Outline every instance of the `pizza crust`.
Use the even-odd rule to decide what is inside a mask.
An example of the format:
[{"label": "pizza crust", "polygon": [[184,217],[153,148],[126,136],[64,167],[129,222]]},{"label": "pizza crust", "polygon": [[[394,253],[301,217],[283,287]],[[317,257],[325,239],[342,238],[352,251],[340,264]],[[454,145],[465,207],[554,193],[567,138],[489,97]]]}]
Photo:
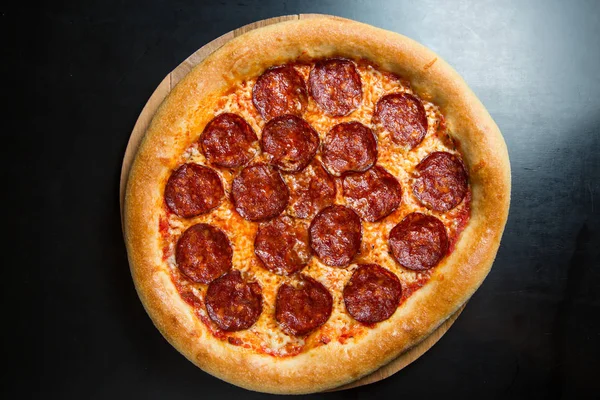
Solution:
[{"label": "pizza crust", "polygon": [[[331,389],[355,380],[379,368],[425,338],[462,305],[479,286],[489,271],[497,251],[508,213],[510,197],[510,168],[506,146],[498,128],[481,103],[458,74],[438,56],[418,43],[401,35],[335,16],[311,19],[288,21],[253,30],[227,43],[197,66],[178,84],[159,108],[136,155],[128,180],[124,212],[125,235],[132,275],[142,303],[157,327],[169,342],[191,361],[207,372],[224,380],[251,390],[274,393],[307,393]],[[213,116],[211,106],[235,82],[258,75],[268,67],[291,61],[329,57],[334,56],[371,60],[383,70],[392,72],[409,81],[413,89],[421,98],[437,105],[445,117],[448,130],[460,143],[460,150],[469,173],[472,193],[471,218],[453,252],[435,268],[427,284],[407,299],[389,319],[377,325],[358,340],[341,344],[335,341],[291,357],[279,358],[262,354],[214,338],[179,295],[162,260],[158,215],[163,206],[163,186],[180,155],[197,138],[197,134]]]}]

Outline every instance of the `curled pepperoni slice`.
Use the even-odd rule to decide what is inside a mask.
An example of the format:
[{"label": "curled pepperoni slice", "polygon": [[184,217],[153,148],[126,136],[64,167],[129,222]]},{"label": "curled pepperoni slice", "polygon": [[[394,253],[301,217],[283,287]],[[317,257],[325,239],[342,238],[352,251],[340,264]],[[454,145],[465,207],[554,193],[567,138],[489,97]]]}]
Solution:
[{"label": "curled pepperoni slice", "polygon": [[308,241],[308,230],[304,222],[296,221],[287,216],[280,216],[274,220],[261,224],[256,235],[254,245],[256,254],[260,259],[268,270],[280,275],[289,275],[303,268],[310,260],[312,254]]},{"label": "curled pepperoni slice", "polygon": [[446,229],[443,223],[435,217],[419,213],[412,213],[407,216],[391,230],[388,244],[394,258],[404,267],[413,270],[420,271],[427,270],[437,265],[447,252],[448,248],[448,239]]},{"label": "curled pepperoni slice", "polygon": [[428,208],[436,211],[445,212],[455,207],[460,204],[468,189],[467,174],[460,158],[452,154],[445,152],[434,152],[421,161],[416,167],[413,177],[412,188],[414,194],[419,201]]},{"label": "curled pepperoni slice", "polygon": [[322,153],[322,161],[329,172],[334,175],[338,176],[345,172],[351,171],[362,172],[374,165],[377,159],[377,144],[374,133],[367,127],[358,122],[348,122],[336,125],[328,132],[324,141]]},{"label": "curled pepperoni slice", "polygon": [[279,288],[276,299],[276,309],[275,313],[276,319],[285,333],[296,336],[304,336],[325,323],[329,318],[332,312],[333,298],[329,291],[319,282],[307,276],[300,276],[300,279],[294,284],[285,283]]},{"label": "curled pepperoni slice", "polygon": [[288,172],[296,172],[301,170],[308,165],[316,153],[320,142],[318,134],[306,121],[299,117],[292,115],[283,115],[270,120],[263,129],[261,140],[261,148],[273,164],[277,166],[280,170]]},{"label": "curled pepperoni slice", "polygon": [[397,276],[388,270],[376,264],[362,264],[356,269],[343,291],[344,303],[349,314],[358,321],[365,324],[372,324],[386,320],[391,317],[397,308],[401,297],[402,287],[400,282]]},{"label": "curled pepperoni slice", "polygon": [[298,218],[312,218],[323,208],[333,204],[336,196],[336,186],[334,178],[330,175],[326,171],[318,160],[313,160],[305,169],[298,173],[284,177],[288,185],[290,192],[290,214]]},{"label": "curled pepperoni slice", "polygon": [[383,168],[379,166],[375,166],[362,173],[355,173],[344,176],[343,183],[343,193],[350,207],[354,209],[364,220],[371,222],[379,220],[387,216],[391,213],[399,206],[402,196],[401,187],[396,178]]},{"label": "curled pepperoni slice", "polygon": [[212,282],[208,287],[206,295],[205,303],[210,319],[221,329],[225,331],[238,331],[250,328],[258,319],[262,311],[262,291],[260,285],[256,282],[249,282],[244,279],[239,271],[234,270]]},{"label": "curled pepperoni slice", "polygon": [[164,197],[167,205],[172,212],[181,217],[188,218],[206,213],[219,205],[224,195],[224,190],[218,174],[210,168],[193,163],[188,163],[181,166],[170,175],[165,188]]},{"label": "curled pepperoni slice", "polygon": [[285,65],[267,69],[257,80],[253,88],[253,104],[265,120],[269,120],[280,115],[287,114],[292,114],[301,116],[306,108],[308,100],[308,96],[305,83],[301,75],[291,65]]},{"label": "curled pepperoni slice", "polygon": [[177,265],[180,271],[188,277],[191,281],[198,283],[209,283],[225,273],[231,268],[233,252],[228,237],[219,229],[208,224],[200,223],[189,228],[182,234],[177,243],[175,256]]},{"label": "curled pepperoni slice", "polygon": [[240,174],[234,180],[232,186],[232,200],[237,211],[243,218],[252,221],[256,221],[270,219],[277,216],[286,208],[289,197],[289,191],[279,172],[272,166],[265,164],[257,164],[245,167]]},{"label": "curled pepperoni slice", "polygon": [[427,132],[427,119],[424,107],[420,100],[414,96],[407,93],[396,93],[383,96],[377,103],[373,118],[373,122],[376,126],[378,132],[389,131],[394,142],[411,149],[420,144]]},{"label": "curled pepperoni slice", "polygon": [[310,93],[320,107],[327,114],[335,117],[347,115],[358,108],[362,100],[362,85],[361,78],[353,62],[346,59],[326,59],[316,63],[309,76],[309,87]]},{"label": "curled pepperoni slice", "polygon": [[331,266],[344,266],[350,263],[359,250],[362,238],[362,228],[360,218],[352,209],[339,205],[333,205],[322,210],[313,220],[310,227],[310,243],[313,250],[321,261],[325,264]]},{"label": "curled pepperoni slice", "polygon": [[235,114],[229,113],[224,113],[219,115],[207,124],[200,138],[200,142],[203,153],[209,162],[214,165],[229,168],[234,168],[239,167],[247,163],[256,153],[258,138],[248,123],[241,117]]}]

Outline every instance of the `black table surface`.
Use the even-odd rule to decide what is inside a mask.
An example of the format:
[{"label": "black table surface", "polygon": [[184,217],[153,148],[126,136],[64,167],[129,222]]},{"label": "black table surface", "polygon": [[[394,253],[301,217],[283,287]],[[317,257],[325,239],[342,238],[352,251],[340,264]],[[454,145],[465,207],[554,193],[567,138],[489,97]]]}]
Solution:
[{"label": "black table surface", "polygon": [[261,398],[267,395],[242,390],[208,375],[190,364],[164,340],[145,313],[133,287],[121,233],[118,198],[120,166],[130,132],[142,107],[162,78],[190,54],[217,36],[256,20],[288,14],[313,12],[339,15],[405,34],[434,50],[457,69],[486,106],[506,138],[512,167],[512,203],[508,223],[494,267],[453,327],[431,350],[403,371],[381,382],[344,392],[316,395],[329,398],[428,397],[506,398],[597,397],[600,389],[600,1],[530,1],[426,2],[238,0],[234,2],[164,1],[102,1],[48,2],[48,6],[0,6],[0,26],[4,43],[2,64],[5,100],[5,160],[10,160],[4,194],[10,239],[4,267],[3,294],[4,311],[3,352],[12,372],[3,376],[2,390],[24,397],[76,398]]}]

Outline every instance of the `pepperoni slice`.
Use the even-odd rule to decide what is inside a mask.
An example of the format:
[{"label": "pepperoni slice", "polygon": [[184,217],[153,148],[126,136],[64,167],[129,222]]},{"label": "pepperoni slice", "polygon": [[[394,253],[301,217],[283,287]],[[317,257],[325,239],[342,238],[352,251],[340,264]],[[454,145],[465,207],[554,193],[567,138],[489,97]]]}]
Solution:
[{"label": "pepperoni slice", "polygon": [[344,266],[350,263],[359,250],[362,238],[362,228],[360,218],[352,209],[339,205],[333,205],[322,210],[313,220],[310,227],[310,242],[312,248],[320,260],[325,264],[331,266]]},{"label": "pepperoni slice", "polygon": [[280,115],[287,114],[292,114],[301,116],[306,108],[308,100],[308,96],[305,83],[301,75],[291,65],[285,65],[267,69],[257,80],[253,88],[253,104],[265,120],[269,120]]},{"label": "pepperoni slice", "polygon": [[188,218],[206,213],[219,205],[224,195],[224,190],[218,174],[210,168],[193,163],[188,163],[182,165],[172,173],[168,180],[165,188],[164,197],[167,205],[172,212],[181,217]]},{"label": "pepperoni slice", "polygon": [[272,163],[276,165],[280,170],[288,172],[296,172],[301,170],[308,165],[316,153],[320,142],[318,134],[306,121],[299,117],[292,115],[283,115],[270,120],[263,129],[261,140],[261,147],[264,152]]},{"label": "pepperoni slice", "polygon": [[361,78],[353,62],[346,59],[326,59],[316,63],[309,76],[309,87],[310,93],[322,110],[327,114],[335,117],[347,115],[358,108],[362,100],[362,85]]},{"label": "pepperoni slice", "polygon": [[210,163],[221,167],[232,168],[240,167],[248,162],[254,155],[257,149],[255,145],[258,140],[256,135],[248,123],[241,117],[235,114],[229,113],[224,113],[219,115],[207,124],[200,138],[200,142],[203,153]]},{"label": "pepperoni slice", "polygon": [[318,160],[314,160],[306,168],[297,174],[289,175],[285,177],[290,191],[290,208],[289,213],[298,218],[312,218],[323,208],[333,204],[336,196],[336,186],[334,178],[330,175],[326,171]]},{"label": "pepperoni slice", "polygon": [[265,164],[257,164],[245,167],[240,174],[234,180],[232,186],[232,200],[237,211],[244,218],[251,221],[256,221],[270,219],[277,216],[286,208],[289,197],[289,191],[279,172],[272,166]]},{"label": "pepperoni slice", "polygon": [[377,103],[373,117],[373,122],[376,126],[378,132],[389,131],[394,142],[411,149],[420,144],[427,132],[427,119],[424,107],[420,100],[414,96],[407,93],[396,93],[383,96]]},{"label": "pepperoni slice", "polygon": [[358,122],[349,122],[336,125],[328,132],[324,141],[322,153],[322,159],[325,166],[331,174],[338,176],[345,172],[352,171],[361,172],[366,170],[376,163],[377,155],[377,144],[374,133],[367,127]]},{"label": "pepperoni slice", "polygon": [[399,206],[402,196],[401,187],[397,179],[386,170],[379,166],[375,166],[365,172],[349,174],[343,177],[343,193],[350,207],[354,209],[363,219],[370,222],[374,222],[387,216],[391,213]]},{"label": "pepperoni slice", "polygon": [[254,245],[255,249],[255,253],[260,259],[265,267],[272,272],[281,275],[289,275],[303,268],[310,260],[312,254],[310,248],[308,240],[308,231],[306,226],[303,222],[295,221],[291,218],[287,216],[281,216],[271,221],[264,223],[260,226],[256,235]]},{"label": "pepperoni slice", "polygon": [[399,304],[402,291],[402,286],[397,276],[388,270],[376,264],[362,264],[356,269],[343,291],[343,296],[345,305],[348,312],[355,320],[365,324],[372,324],[386,320],[392,316]]},{"label": "pepperoni slice", "polygon": [[281,327],[284,332],[290,335],[299,336],[304,336],[325,323],[329,318],[332,312],[333,298],[329,291],[319,282],[307,276],[300,276],[299,280],[295,285],[286,283],[280,286],[276,298],[276,307],[275,316]]},{"label": "pepperoni slice", "polygon": [[205,303],[210,319],[221,329],[225,331],[238,331],[250,328],[258,319],[262,311],[262,291],[260,285],[256,282],[248,282],[243,279],[239,270],[234,270],[212,282],[208,287],[206,295]]},{"label": "pepperoni slice", "polygon": [[446,229],[443,223],[438,219],[432,216],[419,213],[412,213],[407,216],[391,230],[388,244],[394,258],[404,267],[413,270],[420,271],[427,270],[437,265],[447,252],[448,248],[448,239]]},{"label": "pepperoni slice", "polygon": [[416,167],[413,177],[412,189],[414,194],[419,201],[428,208],[437,211],[444,212],[454,208],[460,203],[466,194],[468,187],[467,178],[467,174],[460,158],[452,154],[445,152],[434,152],[421,161]]},{"label": "pepperoni slice", "polygon": [[178,240],[176,247],[176,262],[179,270],[194,282],[207,284],[227,272],[232,267],[232,258],[233,252],[228,238],[225,233],[219,229],[208,224],[201,223],[192,226],[185,231]]}]

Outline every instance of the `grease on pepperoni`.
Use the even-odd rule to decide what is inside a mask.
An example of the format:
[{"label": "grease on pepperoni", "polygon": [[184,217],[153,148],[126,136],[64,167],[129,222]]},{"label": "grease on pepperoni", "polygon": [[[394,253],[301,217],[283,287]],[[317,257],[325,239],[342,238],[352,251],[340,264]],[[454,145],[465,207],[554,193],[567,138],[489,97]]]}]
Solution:
[{"label": "grease on pepperoni", "polygon": [[216,207],[220,204],[224,195],[224,191],[221,180],[218,174],[210,168],[194,163],[188,163],[182,165],[172,173],[167,182],[164,194],[165,201],[170,210],[177,215],[181,217],[188,218],[207,213]]},{"label": "grease on pepperoni", "polygon": [[320,141],[317,132],[302,118],[292,115],[283,115],[270,120],[264,127],[260,143],[263,151],[267,156],[269,160],[281,170],[288,172],[296,172],[301,170],[308,165],[316,153],[318,149]]},{"label": "grease on pepperoni", "polygon": [[377,264],[359,264],[343,291],[343,296],[346,309],[351,316],[356,320],[365,324],[372,324],[386,320],[391,317],[398,307],[401,298],[402,290],[402,286],[397,276],[388,270]]},{"label": "grease on pepperoni", "polygon": [[301,75],[290,65],[284,65],[271,68],[264,72],[257,80],[253,88],[252,97],[254,105],[261,115],[266,121],[281,115],[290,114],[301,116],[306,108],[308,100],[308,96],[305,83]]},{"label": "grease on pepperoni", "polygon": [[374,166],[365,172],[345,175],[343,179],[343,194],[347,201],[348,205],[358,213],[362,219],[371,222],[377,221],[389,215],[400,205],[402,197],[401,186],[397,179],[382,167],[378,166]]},{"label": "grease on pepperoni", "polygon": [[237,177],[233,181],[231,194],[233,203],[238,213],[244,218],[251,221],[256,221],[274,218],[280,214],[286,208],[289,197],[289,191],[279,172],[273,166],[260,163],[245,167]]},{"label": "grease on pepperoni", "polygon": [[393,141],[399,145],[407,147],[411,149],[420,144],[427,132],[427,116],[423,105],[417,97],[407,93],[394,93],[382,97],[377,103],[373,117],[373,121],[379,133],[386,131],[390,132]]},{"label": "grease on pepperoni", "polygon": [[318,160],[315,159],[304,169],[300,172],[295,174],[284,175],[290,191],[289,214],[298,218],[312,218],[322,209],[334,203],[336,196],[336,186],[335,179],[329,174]]},{"label": "grease on pepperoni", "polygon": [[305,222],[300,221],[296,221],[292,218],[287,216],[281,216],[268,222],[261,224],[255,237],[254,245],[255,253],[259,258],[264,266],[270,271],[280,275],[289,275],[298,271],[308,264],[312,255],[308,240],[308,230]]},{"label": "grease on pepperoni", "polygon": [[322,210],[313,220],[310,227],[310,243],[313,250],[320,260],[326,265],[342,267],[348,265],[354,257],[359,251],[362,238],[362,228],[360,217],[350,208],[340,205],[333,205]]},{"label": "grease on pepperoni", "polygon": [[322,155],[322,160],[324,165],[331,174],[338,176],[348,171],[362,172],[374,165],[377,159],[377,141],[371,129],[358,122],[346,122],[334,126],[327,134],[323,144]]},{"label": "grease on pepperoni", "polygon": [[358,108],[362,101],[362,83],[361,78],[353,62],[346,59],[325,59],[317,62],[311,71],[309,77],[309,87],[310,93],[322,110],[327,114],[335,117],[344,116],[349,114]]},{"label": "grease on pepperoni", "polygon": [[233,252],[230,242],[226,234],[219,229],[209,224],[200,223],[192,226],[185,231],[180,237],[177,243],[175,256],[177,266],[182,273],[194,282],[207,284],[225,273],[231,268]]},{"label": "grease on pepperoni", "polygon": [[428,208],[437,211],[443,212],[451,210],[461,203],[468,190],[468,185],[467,174],[460,158],[448,152],[433,152],[424,159],[417,165],[413,174],[412,190],[415,196],[420,202]]},{"label": "grease on pepperoni", "polygon": [[389,247],[395,260],[406,268],[417,271],[422,271],[427,270],[437,265],[441,259],[445,256],[448,250],[448,238],[446,229],[443,223],[436,217],[419,213],[412,213],[407,216],[391,230],[389,237]]},{"label": "grease on pepperoni", "polygon": [[205,304],[210,319],[221,329],[228,332],[244,330],[250,328],[258,319],[262,311],[262,291],[260,285],[256,282],[250,282],[244,279],[239,270],[234,270],[212,282],[208,287],[206,295]]},{"label": "grease on pepperoni", "polygon": [[200,142],[203,153],[208,161],[210,163],[221,167],[234,168],[244,165],[253,157],[257,150],[257,146],[258,139],[255,133],[248,123],[241,117],[232,113],[222,113],[209,122],[206,126],[200,138]]},{"label": "grease on pepperoni", "polygon": [[306,335],[326,322],[332,313],[333,299],[329,291],[319,282],[308,276],[301,275],[297,281],[293,283],[284,283],[278,290],[276,298],[276,305],[275,316],[282,330],[289,335],[300,336]]}]

